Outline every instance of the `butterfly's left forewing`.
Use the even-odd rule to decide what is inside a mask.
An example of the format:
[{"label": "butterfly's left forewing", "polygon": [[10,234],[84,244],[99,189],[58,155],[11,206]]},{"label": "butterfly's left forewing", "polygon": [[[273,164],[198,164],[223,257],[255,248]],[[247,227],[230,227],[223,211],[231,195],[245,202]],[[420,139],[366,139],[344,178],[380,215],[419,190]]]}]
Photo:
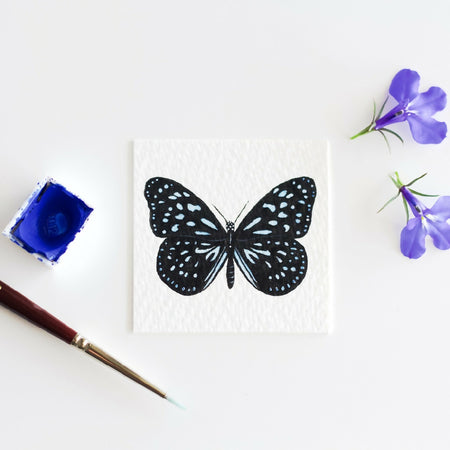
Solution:
[{"label": "butterfly's left forewing", "polygon": [[238,266],[248,281],[257,289],[267,294],[276,296],[286,294],[294,289],[302,282],[307,270],[307,257],[304,247],[295,240],[305,235],[308,231],[311,221],[312,210],[316,194],[316,189],[314,181],[306,176],[289,180],[275,187],[258,202],[242,221],[236,231],[234,258]]},{"label": "butterfly's left forewing", "polygon": [[154,234],[159,237],[181,236],[186,237],[193,237],[209,241],[216,241],[225,238],[225,231],[220,223],[206,204],[192,192],[179,183],[173,180],[161,177],[155,177],[148,180],[145,186],[144,194],[150,210],[150,225]]}]

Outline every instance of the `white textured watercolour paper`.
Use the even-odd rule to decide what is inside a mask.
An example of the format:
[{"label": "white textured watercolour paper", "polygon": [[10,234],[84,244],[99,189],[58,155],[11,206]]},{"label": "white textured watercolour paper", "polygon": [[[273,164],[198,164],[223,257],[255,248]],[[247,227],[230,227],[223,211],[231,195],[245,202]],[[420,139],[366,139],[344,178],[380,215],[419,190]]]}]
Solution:
[{"label": "white textured watercolour paper", "polygon": [[[140,140],[134,142],[134,332],[269,332],[292,333],[328,333],[331,327],[330,307],[329,268],[328,141],[266,140]],[[296,179],[307,180],[312,179],[316,192],[308,232],[291,243],[294,253],[303,247],[307,257],[307,269],[301,282],[295,286],[290,282],[283,285],[271,283],[259,289],[251,273],[264,263],[266,279],[289,277],[295,267],[279,267],[277,273],[271,273],[272,267],[264,241],[258,240],[260,247],[245,248],[233,253],[234,285],[230,290],[227,285],[231,277],[227,270],[227,252],[225,248],[226,219],[233,222],[242,210],[235,224],[235,231],[250,217],[252,209],[267,193],[276,192],[276,187],[290,180],[294,184]],[[192,295],[186,295],[185,287],[174,281],[171,270],[184,282],[198,276],[178,262],[169,267],[167,251],[183,252],[189,261],[189,246],[186,251],[183,242],[164,241],[179,229],[179,221],[157,237],[158,225],[150,226],[150,203],[156,214],[166,212],[170,220],[188,220],[183,213],[194,207],[191,203],[175,203],[180,210],[174,218],[157,204],[166,206],[181,193],[171,190],[166,182],[156,189],[161,179],[172,180],[185,188],[186,196],[191,191],[210,208],[201,228],[217,234],[217,244],[194,244],[205,246],[209,259],[218,257],[209,273],[212,283],[206,282]],[[152,203],[144,194],[146,183],[151,179],[156,179],[148,185],[156,191]],[[198,247],[192,257],[201,256],[202,248]],[[280,226],[276,220],[270,220],[270,226]],[[285,195],[282,189],[275,197]],[[286,295],[280,290],[289,287]],[[286,205],[280,200],[277,207]],[[195,221],[190,219],[190,225],[194,227]],[[285,209],[278,214],[283,218]],[[167,266],[162,270],[161,261]]]}]

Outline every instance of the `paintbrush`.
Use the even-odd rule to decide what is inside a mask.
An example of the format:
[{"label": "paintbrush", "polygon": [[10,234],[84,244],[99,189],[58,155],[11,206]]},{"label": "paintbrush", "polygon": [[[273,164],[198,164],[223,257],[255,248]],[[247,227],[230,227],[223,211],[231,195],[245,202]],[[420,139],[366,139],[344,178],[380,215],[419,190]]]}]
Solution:
[{"label": "paintbrush", "polygon": [[66,343],[75,346],[107,365],[118,371],[132,380],[177,406],[183,409],[185,409],[164,392],[118,361],[110,355],[83,337],[74,330],[52,315],[6,284],[0,281],[0,304],[21,316],[30,322],[39,327],[52,334]]}]

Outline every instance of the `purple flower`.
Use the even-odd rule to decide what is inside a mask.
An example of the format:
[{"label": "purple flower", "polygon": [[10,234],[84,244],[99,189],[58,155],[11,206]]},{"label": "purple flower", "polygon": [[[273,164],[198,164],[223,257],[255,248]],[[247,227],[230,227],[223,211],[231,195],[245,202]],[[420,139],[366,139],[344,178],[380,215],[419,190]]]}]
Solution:
[{"label": "purple flower", "polygon": [[352,139],[372,131],[379,131],[386,140],[385,131],[393,134],[401,140],[399,135],[386,127],[399,122],[407,121],[409,125],[412,135],[415,141],[422,144],[438,144],[446,137],[447,131],[447,126],[444,122],[440,122],[432,117],[435,113],[444,109],[447,101],[446,93],[440,87],[430,87],[427,92],[418,93],[420,77],[417,72],[407,69],[403,69],[397,73],[391,83],[389,94],[399,103],[387,113],[381,117],[382,112],[386,103],[387,99],[376,117],[375,114],[375,109],[371,124],[359,133],[351,138]]},{"label": "purple flower", "polygon": [[[385,206],[396,198],[401,194],[403,198],[408,218],[407,223],[401,233],[400,245],[401,251],[404,255],[412,259],[416,259],[422,256],[425,252],[425,239],[428,234],[432,239],[434,244],[438,249],[445,250],[450,248],[450,225],[448,221],[450,218],[450,196],[440,196],[431,208],[427,208],[414,194],[427,197],[433,196],[422,194],[409,188],[413,183],[424,176],[425,174],[418,178],[403,186],[396,171],[396,180],[390,177],[399,189],[398,194],[390,200]],[[412,212],[414,217],[409,220],[408,205]]]},{"label": "purple flower", "polygon": [[447,222],[450,218],[450,196],[444,196],[440,197],[431,208],[428,208],[419,201],[411,192],[407,187],[403,186],[400,190],[401,194],[408,204],[414,215],[407,223],[401,233],[401,241],[400,245],[402,253],[406,256],[413,259],[417,259],[425,253],[425,239],[428,234],[432,239],[434,244],[438,249],[445,250],[450,248],[450,224]]}]

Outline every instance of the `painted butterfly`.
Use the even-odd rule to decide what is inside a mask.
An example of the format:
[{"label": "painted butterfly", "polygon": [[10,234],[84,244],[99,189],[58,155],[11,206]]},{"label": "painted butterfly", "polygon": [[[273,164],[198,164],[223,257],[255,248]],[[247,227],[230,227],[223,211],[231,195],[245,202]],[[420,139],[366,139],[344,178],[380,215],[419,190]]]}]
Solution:
[{"label": "painted butterfly", "polygon": [[188,296],[202,292],[211,284],[227,261],[226,275],[228,287],[232,289],[234,282],[234,261],[250,284],[257,289],[268,295],[278,296],[286,294],[295,289],[304,279],[307,269],[307,256],[304,248],[296,239],[300,238],[308,232],[316,191],[314,180],[307,177],[294,178],[278,185],[263,197],[256,204],[242,220],[236,230],[233,222],[227,220],[225,230],[209,207],[192,192],[177,182],[167,178],[153,177],[146,182],[144,194],[150,210],[150,226],[154,234],[158,237],[166,238],[160,246],[157,258],[156,270],[161,280],[170,288],[180,294]]}]

